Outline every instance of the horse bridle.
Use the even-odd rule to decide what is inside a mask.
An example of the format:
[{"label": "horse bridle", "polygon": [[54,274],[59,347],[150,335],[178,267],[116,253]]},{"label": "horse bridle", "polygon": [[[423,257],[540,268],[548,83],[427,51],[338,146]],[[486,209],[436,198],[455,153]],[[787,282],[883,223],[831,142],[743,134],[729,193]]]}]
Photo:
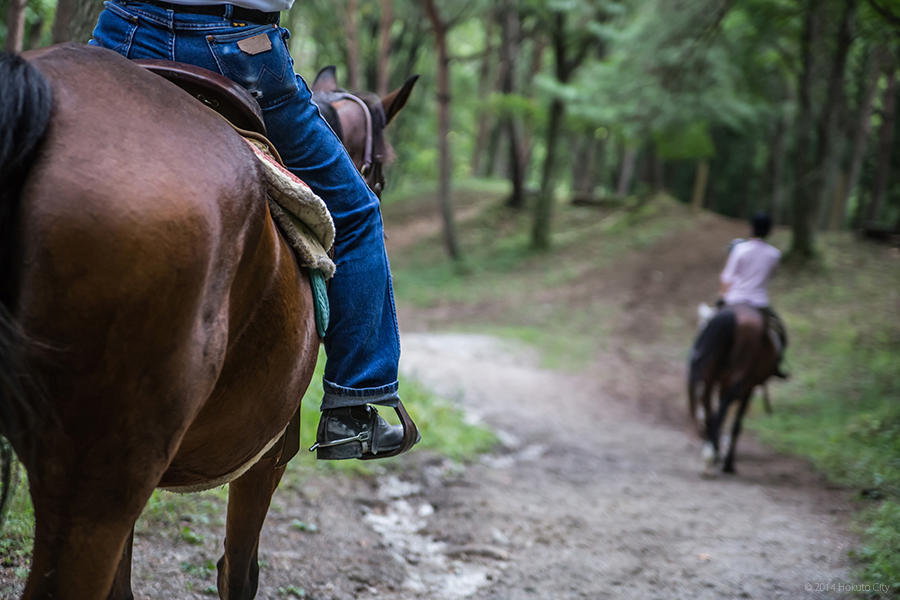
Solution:
[{"label": "horse bridle", "polygon": [[359,168],[360,173],[376,195],[380,199],[385,183],[382,167],[383,156],[375,149],[376,139],[373,124],[374,116],[370,107],[363,99],[351,93],[344,91],[337,91],[333,92],[314,94],[314,100],[320,100],[330,104],[342,100],[352,101],[362,109],[366,124],[365,141],[362,164]]}]

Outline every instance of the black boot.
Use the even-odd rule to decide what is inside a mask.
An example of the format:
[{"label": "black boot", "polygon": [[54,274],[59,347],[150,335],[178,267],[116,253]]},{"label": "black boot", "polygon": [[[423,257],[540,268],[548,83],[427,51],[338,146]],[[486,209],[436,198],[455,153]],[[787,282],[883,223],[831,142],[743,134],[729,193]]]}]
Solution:
[{"label": "black boot", "polygon": [[[404,429],[402,425],[392,425],[383,419],[373,407],[366,405],[322,410],[317,433],[317,442],[309,451],[316,450],[318,460],[331,460],[357,458],[367,459],[391,456],[400,453],[404,440]],[[416,442],[419,437],[416,431]]]},{"label": "black boot", "polygon": [[772,376],[786,380],[790,378],[790,374],[784,371],[782,365],[783,359],[783,355],[778,357],[774,371]]},{"label": "black boot", "polygon": [[776,367],[772,376],[786,380],[790,378],[790,374],[782,370],[780,363]]}]

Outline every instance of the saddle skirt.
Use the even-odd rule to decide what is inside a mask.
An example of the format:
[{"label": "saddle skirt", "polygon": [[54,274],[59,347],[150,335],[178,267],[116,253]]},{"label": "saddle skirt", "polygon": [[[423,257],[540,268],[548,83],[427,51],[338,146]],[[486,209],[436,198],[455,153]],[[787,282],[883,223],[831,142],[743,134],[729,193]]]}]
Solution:
[{"label": "saddle skirt", "polygon": [[332,278],[336,266],[328,254],[334,242],[335,230],[332,218],[323,200],[318,196],[302,181],[285,168],[270,150],[266,140],[261,140],[256,136],[244,136],[243,138],[253,150],[262,165],[269,199],[269,208],[273,218],[287,241],[294,251],[301,266],[321,271],[326,279]]}]

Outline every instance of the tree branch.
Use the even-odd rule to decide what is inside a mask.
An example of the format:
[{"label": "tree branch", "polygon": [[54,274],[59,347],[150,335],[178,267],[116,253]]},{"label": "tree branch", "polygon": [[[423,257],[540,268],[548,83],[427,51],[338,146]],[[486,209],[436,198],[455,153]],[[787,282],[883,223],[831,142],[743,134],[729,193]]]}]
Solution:
[{"label": "tree branch", "polygon": [[882,6],[875,0],[867,0],[868,4],[881,16],[890,24],[896,27],[900,27],[900,15],[894,13],[887,8]]}]

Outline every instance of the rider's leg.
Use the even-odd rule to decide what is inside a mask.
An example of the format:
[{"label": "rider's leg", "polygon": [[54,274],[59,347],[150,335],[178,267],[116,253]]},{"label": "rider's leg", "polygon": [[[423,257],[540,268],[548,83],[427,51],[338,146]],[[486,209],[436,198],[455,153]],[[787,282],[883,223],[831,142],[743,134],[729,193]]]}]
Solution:
[{"label": "rider's leg", "polygon": [[779,343],[778,353],[774,376],[787,379],[790,376],[782,370],[782,362],[784,358],[788,342],[786,330],[784,323],[778,314],[770,307],[765,307],[760,310],[765,314],[768,328],[778,337]]},{"label": "rider's leg", "polygon": [[[345,150],[312,103],[307,84],[293,72],[293,63],[286,46],[287,30],[270,25],[235,25],[230,18],[175,12],[131,0],[126,4],[108,3],[94,32],[94,43],[109,47],[131,58],[165,58],[193,64],[221,73],[247,88],[261,104],[268,133],[288,168],[323,198],[333,216],[336,228],[335,250],[337,271],[329,286],[330,321],[324,341],[327,357],[321,420],[317,440],[320,445],[357,437],[365,439],[319,449],[319,458],[348,458],[388,454],[403,441],[403,427],[386,423],[369,404],[394,405],[398,400],[397,368],[400,349],[389,265],[385,249],[379,202],[354,167]],[[237,42],[257,35],[267,37],[269,49],[252,55],[241,49]]]}]

